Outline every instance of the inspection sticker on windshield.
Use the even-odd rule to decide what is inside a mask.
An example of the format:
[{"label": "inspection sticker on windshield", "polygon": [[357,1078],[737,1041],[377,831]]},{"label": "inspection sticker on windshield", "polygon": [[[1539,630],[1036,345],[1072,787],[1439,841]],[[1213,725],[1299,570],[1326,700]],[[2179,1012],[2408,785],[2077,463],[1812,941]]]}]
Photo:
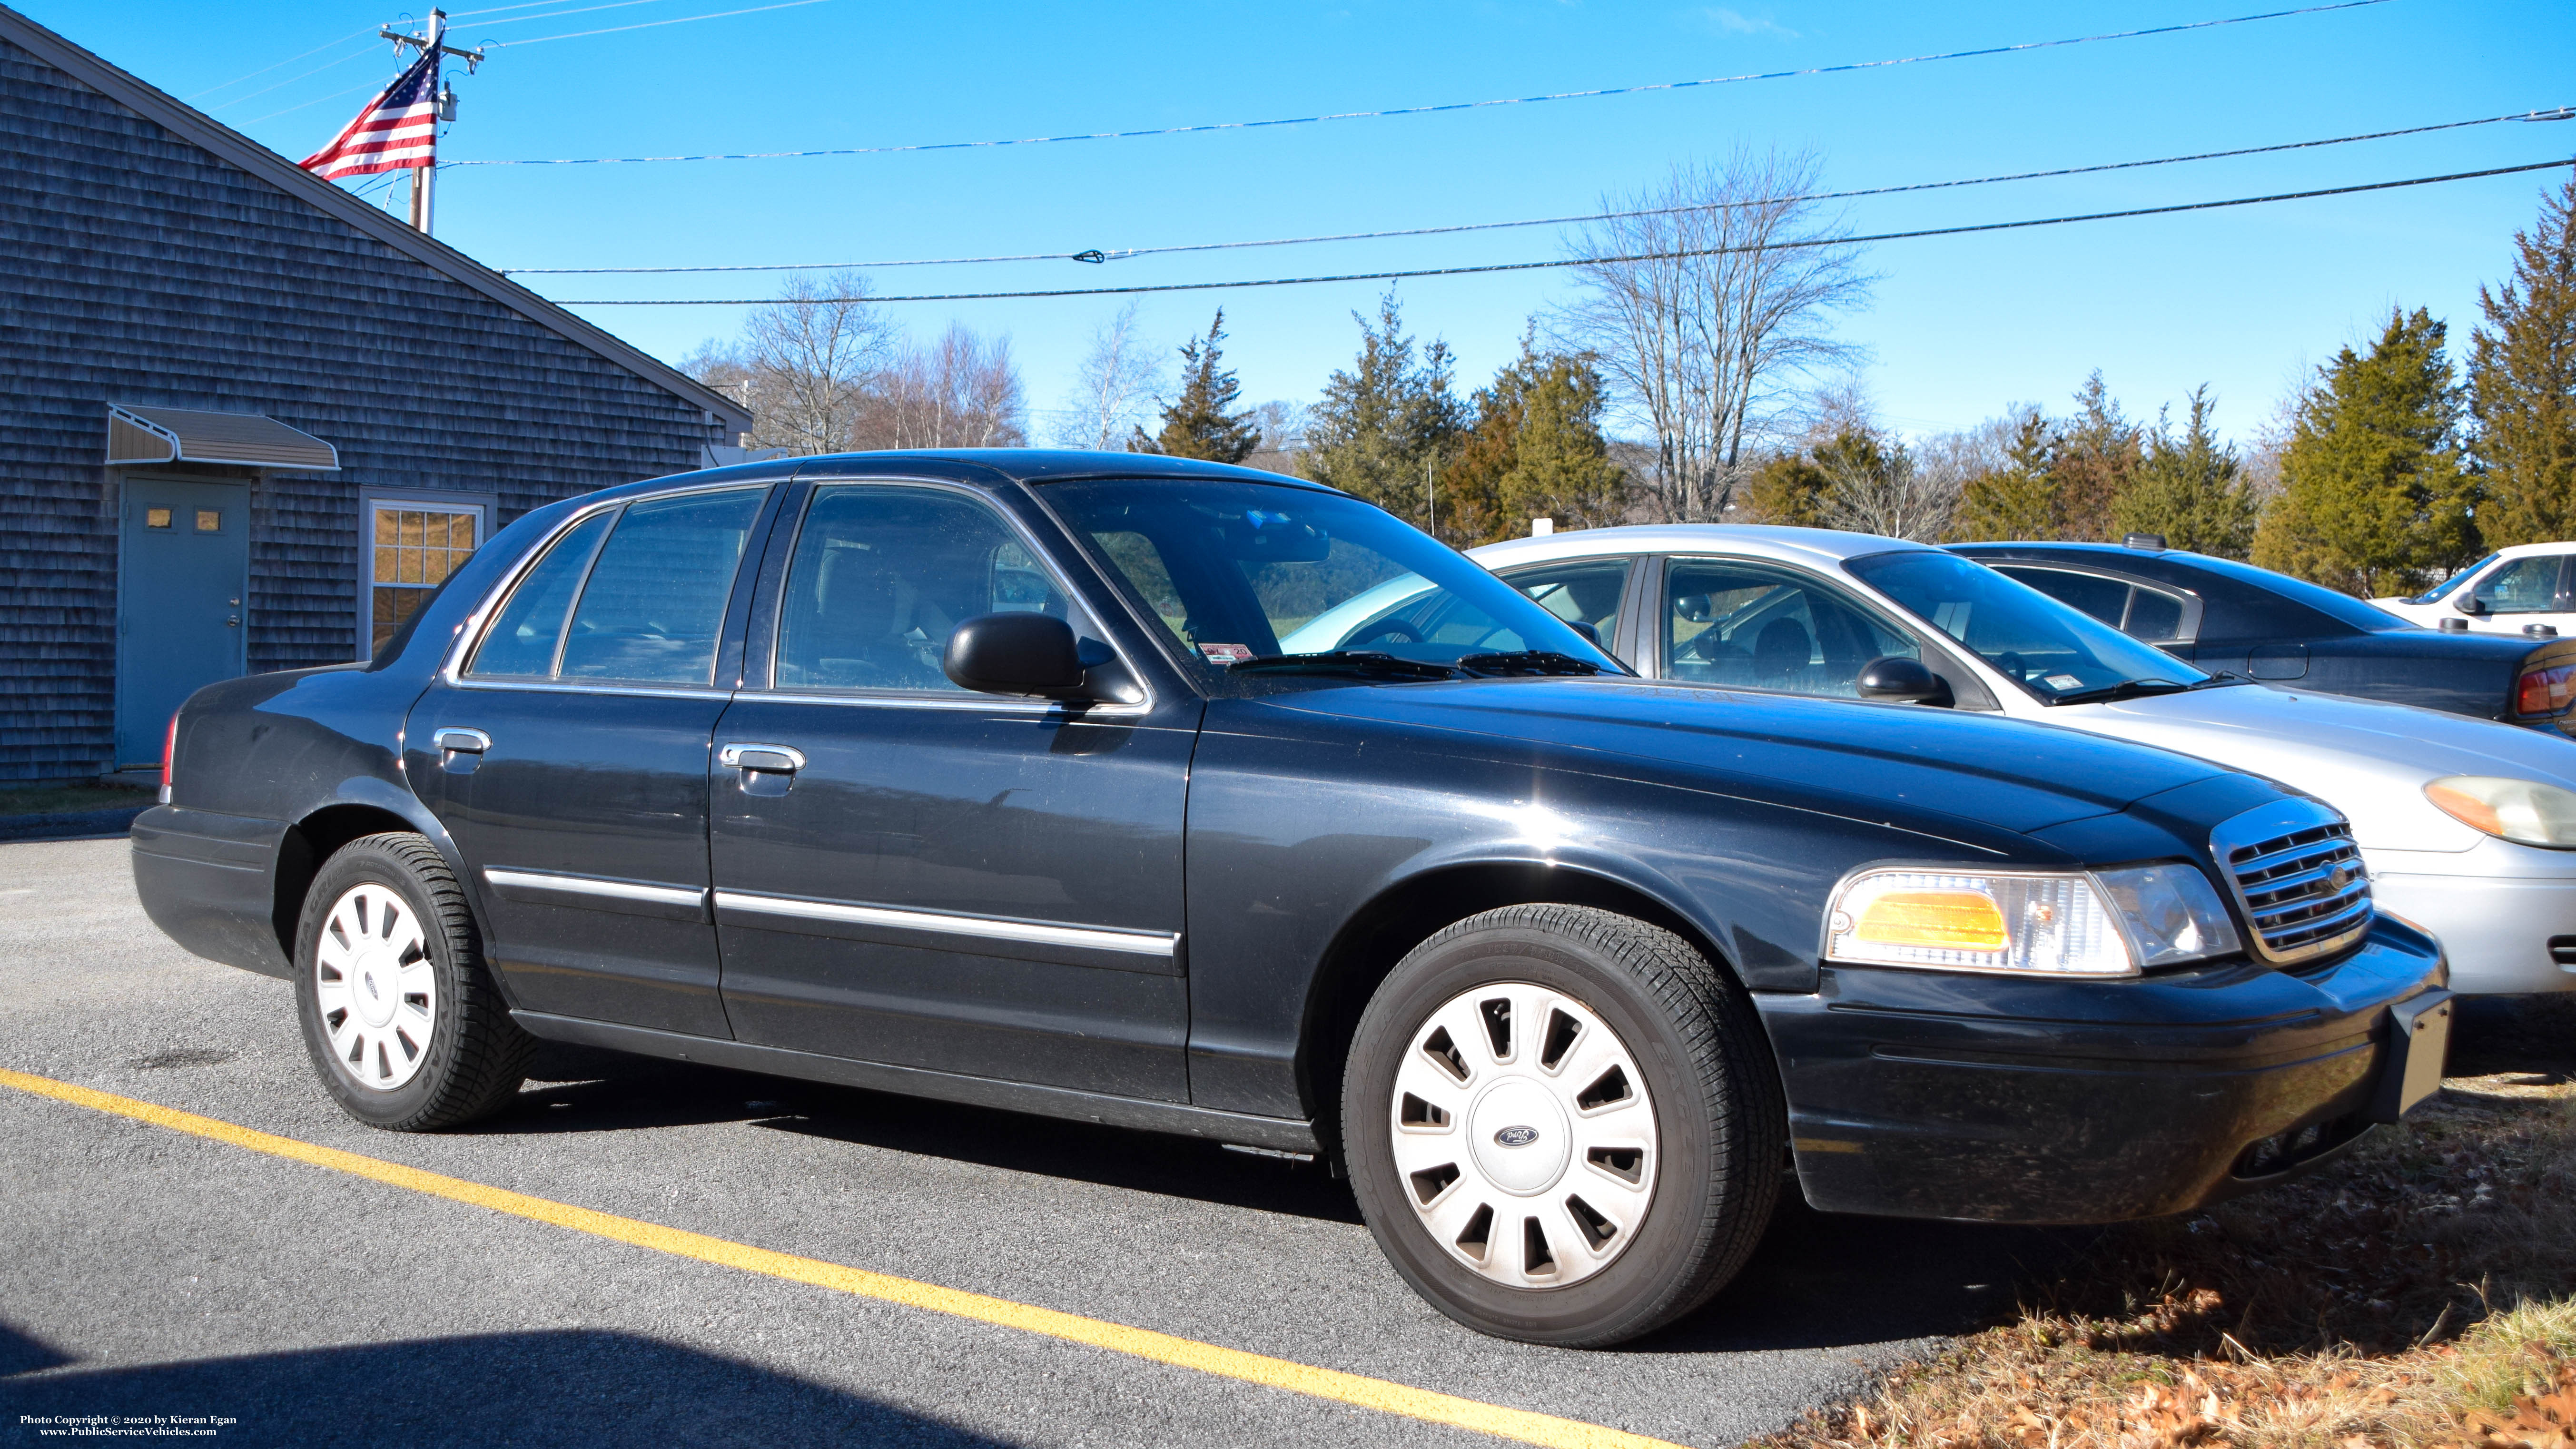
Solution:
[{"label": "inspection sticker on windshield", "polygon": [[2045,676],[2044,682],[2053,689],[2067,690],[2079,687],[2082,682],[2079,677],[2069,674],[2061,673]]},{"label": "inspection sticker on windshield", "polygon": [[1227,665],[1252,658],[1254,653],[1248,646],[1237,643],[1201,643],[1198,647],[1204,658],[1212,664]]}]

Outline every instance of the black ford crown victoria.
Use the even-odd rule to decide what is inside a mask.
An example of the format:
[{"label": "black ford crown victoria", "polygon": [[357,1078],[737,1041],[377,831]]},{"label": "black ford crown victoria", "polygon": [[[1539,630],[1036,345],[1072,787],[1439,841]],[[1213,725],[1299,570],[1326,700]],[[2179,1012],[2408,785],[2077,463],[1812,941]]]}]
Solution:
[{"label": "black ford crown victoria", "polygon": [[[665,478],[539,509],[494,538],[371,664],[243,678],[198,693],[175,719],[165,802],[135,825],[133,865],[152,918],[195,953],[290,980],[320,1080],[360,1120],[399,1131],[447,1127],[507,1104],[539,1037],[1340,1158],[1389,1259],[1435,1306],[1490,1333],[1575,1345],[1631,1338],[1699,1305],[1745,1261],[1785,1177],[1825,1210],[2026,1222],[2099,1221],[2184,1210],[2321,1159],[2432,1089],[2448,1014],[2434,943],[2368,909],[2343,821],[2320,804],[2202,762],[2066,732],[1924,708],[1716,692],[1638,681],[1557,616],[1392,517],[1334,491],[1245,470],[1122,455],[977,452],[829,457]],[[1341,601],[1431,583],[1419,606],[1328,639],[1307,626]]]}]

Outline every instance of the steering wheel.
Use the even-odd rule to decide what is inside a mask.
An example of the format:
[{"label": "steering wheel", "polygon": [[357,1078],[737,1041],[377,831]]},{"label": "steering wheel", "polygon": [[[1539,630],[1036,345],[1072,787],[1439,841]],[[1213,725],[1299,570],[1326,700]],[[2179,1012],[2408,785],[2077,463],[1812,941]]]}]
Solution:
[{"label": "steering wheel", "polygon": [[1391,619],[1382,622],[1366,633],[1344,639],[1338,647],[1348,649],[1371,644],[1410,644],[1424,642],[1412,625],[1400,619]]}]

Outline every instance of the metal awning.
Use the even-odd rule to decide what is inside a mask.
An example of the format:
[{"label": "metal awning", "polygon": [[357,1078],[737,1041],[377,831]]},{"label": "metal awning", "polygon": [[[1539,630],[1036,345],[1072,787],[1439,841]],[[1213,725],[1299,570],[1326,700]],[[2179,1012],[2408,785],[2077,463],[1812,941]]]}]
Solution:
[{"label": "metal awning", "polygon": [[193,462],[242,465],[296,471],[339,471],[336,449],[331,444],[263,415],[109,404],[106,463],[115,465]]}]

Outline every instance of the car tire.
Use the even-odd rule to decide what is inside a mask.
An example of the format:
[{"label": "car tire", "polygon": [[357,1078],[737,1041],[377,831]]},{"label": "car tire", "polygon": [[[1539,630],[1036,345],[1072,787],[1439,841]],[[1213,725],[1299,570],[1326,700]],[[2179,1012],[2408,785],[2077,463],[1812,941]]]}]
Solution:
[{"label": "car tire", "polygon": [[1394,1268],[1430,1303],[1461,1323],[1497,1337],[1562,1346],[1601,1347],[1643,1335],[1699,1308],[1741,1269],[1770,1220],[1780,1191],[1786,1126],[1778,1074],[1748,998],[1733,980],[1677,934],[1606,910],[1543,903],[1492,910],[1453,924],[1415,947],[1379,986],[1365,1010],[1348,1059],[1342,1109],[1344,1159],[1363,1215]]},{"label": "car tire", "polygon": [[327,1090],[348,1114],[367,1125],[395,1131],[427,1131],[455,1127],[487,1115],[514,1098],[537,1042],[513,1021],[483,965],[479,936],[458,881],[433,846],[417,833],[382,833],[355,840],[327,858],[307,891],[297,930],[295,964],[298,1012],[309,1055]]}]

